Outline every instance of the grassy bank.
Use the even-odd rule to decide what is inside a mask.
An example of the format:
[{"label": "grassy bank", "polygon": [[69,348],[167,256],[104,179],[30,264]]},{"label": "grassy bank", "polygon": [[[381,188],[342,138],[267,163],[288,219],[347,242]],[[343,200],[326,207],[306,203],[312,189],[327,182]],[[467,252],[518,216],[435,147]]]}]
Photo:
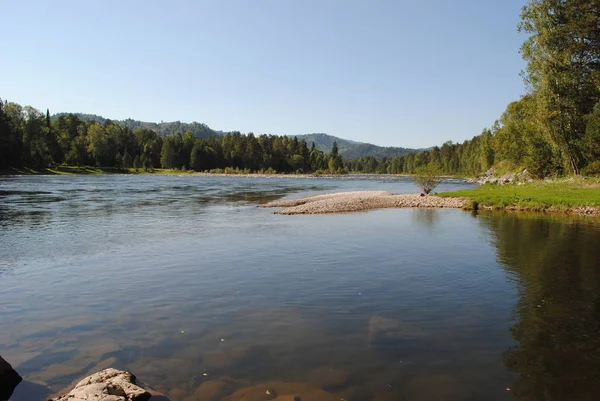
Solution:
[{"label": "grassy bank", "polygon": [[592,179],[572,178],[559,181],[542,181],[527,183],[520,185],[509,184],[505,185],[487,184],[474,189],[440,193],[439,196],[446,197],[463,197],[471,199],[473,209],[515,210],[520,211],[561,211],[568,212],[583,208],[600,210],[600,179]]}]

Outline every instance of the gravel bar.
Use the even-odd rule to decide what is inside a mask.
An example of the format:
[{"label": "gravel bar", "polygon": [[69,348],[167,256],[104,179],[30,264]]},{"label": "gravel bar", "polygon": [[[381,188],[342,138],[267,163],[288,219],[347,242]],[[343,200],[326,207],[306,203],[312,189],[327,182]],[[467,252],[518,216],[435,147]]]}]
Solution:
[{"label": "gravel bar", "polygon": [[399,194],[395,195],[386,191],[356,191],[318,195],[299,199],[272,201],[259,207],[268,207],[285,208],[274,213],[277,214],[291,215],[302,214],[321,214],[338,213],[357,212],[383,208],[462,208],[469,199],[463,198],[445,198],[434,196],[422,196],[418,194]]}]

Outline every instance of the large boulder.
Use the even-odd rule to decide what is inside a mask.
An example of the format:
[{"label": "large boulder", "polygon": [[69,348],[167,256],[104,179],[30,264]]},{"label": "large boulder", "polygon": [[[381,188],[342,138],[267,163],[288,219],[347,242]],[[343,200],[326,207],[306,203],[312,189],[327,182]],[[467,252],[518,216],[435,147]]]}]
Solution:
[{"label": "large boulder", "polygon": [[78,382],[71,391],[52,400],[53,401],[144,401],[149,400],[152,395],[149,391],[137,385],[135,376],[131,373],[111,368],[100,371]]},{"label": "large boulder", "polygon": [[17,385],[23,380],[12,367],[8,362],[6,362],[0,355],[0,400],[8,400],[12,394]]}]

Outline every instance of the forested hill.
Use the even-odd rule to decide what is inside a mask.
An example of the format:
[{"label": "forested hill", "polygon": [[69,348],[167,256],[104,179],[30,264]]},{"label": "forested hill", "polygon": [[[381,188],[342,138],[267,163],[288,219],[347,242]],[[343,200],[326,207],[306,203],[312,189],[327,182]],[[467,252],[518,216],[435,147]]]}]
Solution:
[{"label": "forested hill", "polygon": [[383,147],[367,143],[357,142],[322,133],[313,133],[315,134],[301,135],[296,136],[300,140],[305,140],[308,144],[315,143],[316,148],[324,152],[329,152],[336,141],[339,148],[339,152],[345,159],[352,159],[367,156],[378,158],[403,156],[418,151],[413,149],[398,147]]},{"label": "forested hill", "polygon": [[[316,134],[300,135],[297,136],[299,140],[304,139],[310,146],[313,141],[318,150],[325,152],[330,152],[334,142],[338,142],[339,152],[344,158],[349,159],[366,156],[378,158],[403,156],[411,153],[415,153],[418,150],[398,147],[383,147],[367,143],[357,142],[322,133],[314,133]],[[201,138],[205,138],[215,135],[222,135],[227,134],[227,132],[210,129],[206,124],[197,122],[185,123],[179,121],[155,123],[129,119],[123,120],[109,120],[123,128],[127,128],[132,131],[139,128],[149,129],[162,136],[174,134],[183,134],[189,131],[196,137]],[[95,114],[74,113],[81,121],[94,121],[100,124],[104,125],[109,119]],[[51,116],[53,121],[62,116],[65,117],[71,113],[58,113]]]},{"label": "forested hill", "polygon": [[[215,131],[203,123],[194,122],[190,123],[184,123],[179,121],[155,123],[129,119],[123,120],[110,120],[123,128],[127,128],[132,131],[139,128],[151,130],[162,136],[174,134],[183,134],[188,131],[198,138],[206,138],[213,135],[222,135],[223,131]],[[94,121],[103,125],[109,119],[95,114],[74,113],[81,121]],[[58,113],[51,116],[51,120],[55,120],[62,116],[65,117],[70,113]]]}]

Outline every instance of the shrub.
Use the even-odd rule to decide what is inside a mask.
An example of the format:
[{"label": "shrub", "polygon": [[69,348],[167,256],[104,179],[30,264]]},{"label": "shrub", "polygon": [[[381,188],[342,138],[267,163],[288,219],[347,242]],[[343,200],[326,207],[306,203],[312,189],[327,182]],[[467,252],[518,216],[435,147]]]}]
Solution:
[{"label": "shrub", "polygon": [[416,171],[413,177],[414,182],[420,187],[423,193],[427,195],[441,183],[441,178],[437,169],[429,167],[424,167],[426,168],[421,168]]},{"label": "shrub", "polygon": [[593,162],[589,164],[583,169],[582,173],[587,176],[600,176],[600,160]]}]

